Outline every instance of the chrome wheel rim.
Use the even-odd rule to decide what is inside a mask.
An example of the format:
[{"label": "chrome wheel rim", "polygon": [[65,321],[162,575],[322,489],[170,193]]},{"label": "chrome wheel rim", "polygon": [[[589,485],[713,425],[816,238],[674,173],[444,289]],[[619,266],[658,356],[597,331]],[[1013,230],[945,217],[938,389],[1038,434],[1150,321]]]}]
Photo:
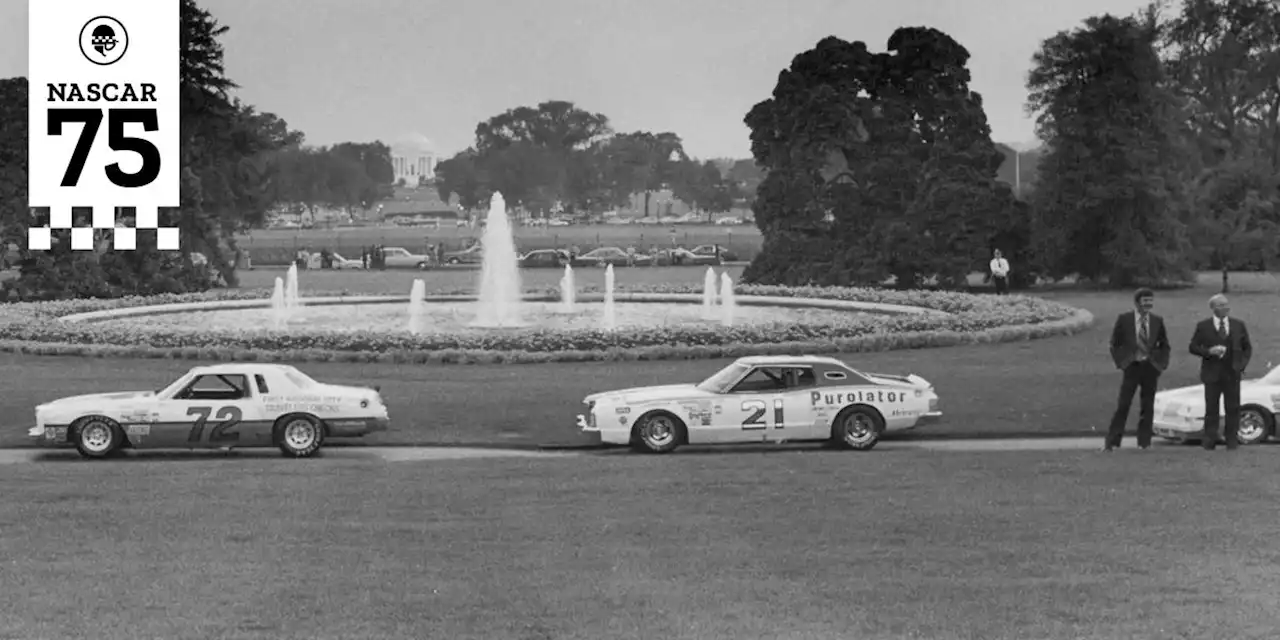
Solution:
[{"label": "chrome wheel rim", "polygon": [[84,448],[88,451],[95,453],[104,453],[112,446],[113,435],[109,426],[100,422],[94,422],[85,426],[81,432],[81,441]]},{"label": "chrome wheel rim", "polygon": [[1238,434],[1239,440],[1243,442],[1254,442],[1260,440],[1265,433],[1266,425],[1265,420],[1261,414],[1253,409],[1241,412]]},{"label": "chrome wheel rim", "polygon": [[870,416],[860,412],[855,412],[846,417],[844,421],[844,438],[847,443],[851,445],[863,445],[873,440],[875,436],[875,426],[873,421]]},{"label": "chrome wheel rim", "polygon": [[291,449],[298,450],[304,450],[313,446],[317,439],[317,427],[310,422],[305,420],[296,420],[291,422],[285,427],[284,438],[287,444]]},{"label": "chrome wheel rim", "polygon": [[661,448],[669,445],[674,441],[675,435],[675,426],[671,419],[664,416],[656,416],[649,419],[642,429],[642,438],[648,446],[655,448]]}]

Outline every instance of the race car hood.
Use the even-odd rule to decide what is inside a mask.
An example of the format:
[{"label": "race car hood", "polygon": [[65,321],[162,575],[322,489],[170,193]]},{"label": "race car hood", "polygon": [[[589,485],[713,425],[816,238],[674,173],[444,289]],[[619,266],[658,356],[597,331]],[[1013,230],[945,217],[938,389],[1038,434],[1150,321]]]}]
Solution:
[{"label": "race car hood", "polygon": [[707,391],[703,391],[693,384],[679,384],[675,385],[640,387],[597,393],[587,396],[584,401],[589,403],[607,399],[617,399],[629,404],[644,402],[713,397],[715,394]]},{"label": "race car hood", "polygon": [[885,385],[917,388],[931,388],[930,382],[915,374],[911,374],[904,376],[880,373],[875,373],[863,372],[863,375],[873,382]]},{"label": "race car hood", "polygon": [[102,403],[106,402],[111,403],[153,397],[156,392],[148,390],[149,391],[134,391],[78,395],[57,399],[41,405],[37,408],[54,408],[65,406]]},{"label": "race car hood", "polygon": [[[1193,385],[1178,388],[1159,391],[1156,395],[1156,402],[1175,402],[1188,405],[1203,405],[1203,385]],[[1242,396],[1261,387],[1270,386],[1260,380],[1246,380],[1241,382],[1241,390]]]}]

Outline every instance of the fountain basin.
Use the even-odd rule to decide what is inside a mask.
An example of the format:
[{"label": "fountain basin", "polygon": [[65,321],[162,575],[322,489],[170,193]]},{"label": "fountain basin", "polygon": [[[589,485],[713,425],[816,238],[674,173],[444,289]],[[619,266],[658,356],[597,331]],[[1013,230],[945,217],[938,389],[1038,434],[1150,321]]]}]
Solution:
[{"label": "fountain basin", "polygon": [[[60,317],[60,321],[72,323],[94,322],[143,316],[154,316],[198,312],[271,309],[270,299],[250,299],[246,300],[222,300],[125,307],[72,314]],[[888,315],[948,316],[947,312],[923,307],[830,299],[775,296],[737,296],[736,303],[741,307],[763,306],[796,309],[816,309]],[[304,318],[308,313],[307,308],[342,305],[402,305],[410,302],[410,297],[403,295],[355,295],[351,296],[326,296],[300,299]],[[703,299],[700,294],[618,292],[613,295],[616,303],[660,303],[700,305]],[[478,298],[473,295],[426,295],[423,300],[429,305],[435,304],[475,302]],[[559,297],[548,294],[524,294],[522,300],[529,303],[558,301]],[[580,303],[600,303],[604,297],[602,293],[578,293],[576,299]],[[397,307],[395,312],[404,315],[404,307]]]},{"label": "fountain basin", "polygon": [[[472,326],[478,306],[472,300],[434,301],[420,305],[415,323],[416,333],[474,334],[519,329],[589,330],[612,328],[623,330],[665,327],[716,327],[719,321],[704,318],[701,305],[653,301],[614,302],[612,319],[605,305],[588,301],[578,304],[574,312],[566,313],[558,301],[524,301],[521,308],[522,324],[499,328]],[[309,305],[290,325],[309,332],[355,333],[360,332],[393,333],[407,330],[405,308],[397,303]],[[265,308],[182,311],[95,321],[105,326],[141,326],[165,329],[177,329],[196,326],[208,332],[237,331],[272,326],[272,311]],[[741,307],[735,313],[735,327],[786,324],[827,325],[860,320],[873,320],[878,314],[862,311],[754,304]]]}]

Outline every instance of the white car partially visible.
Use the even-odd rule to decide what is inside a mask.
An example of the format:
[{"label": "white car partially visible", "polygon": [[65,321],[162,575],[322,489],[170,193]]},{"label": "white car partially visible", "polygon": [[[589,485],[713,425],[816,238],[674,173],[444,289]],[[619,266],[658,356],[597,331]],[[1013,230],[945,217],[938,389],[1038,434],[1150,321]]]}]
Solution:
[{"label": "white car partially visible", "polygon": [[[1170,440],[1181,442],[1199,441],[1203,439],[1205,408],[1203,384],[1158,391],[1155,397],[1153,431],[1155,435]],[[1239,440],[1241,444],[1254,444],[1264,442],[1275,434],[1276,411],[1280,409],[1280,367],[1274,367],[1264,377],[1241,381]],[[1225,424],[1225,413],[1220,406],[1218,437],[1222,440]]]}]

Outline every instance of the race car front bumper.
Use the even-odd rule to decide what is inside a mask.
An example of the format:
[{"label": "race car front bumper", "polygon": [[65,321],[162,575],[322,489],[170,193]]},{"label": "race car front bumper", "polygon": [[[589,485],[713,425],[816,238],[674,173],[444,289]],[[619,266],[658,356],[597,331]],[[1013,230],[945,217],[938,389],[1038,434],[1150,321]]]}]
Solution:
[{"label": "race car front bumper", "polygon": [[65,425],[39,425],[28,428],[27,432],[27,436],[30,441],[37,446],[54,447],[64,446],[70,444],[68,440],[68,431],[69,427]]},{"label": "race car front bumper", "polygon": [[933,424],[941,421],[943,415],[941,411],[931,411],[926,413],[921,414],[916,424],[919,425],[924,425]]},{"label": "race car front bumper", "polygon": [[374,417],[372,418],[349,418],[326,420],[325,425],[329,436],[336,437],[358,437],[381,431],[388,431],[390,422],[388,417]]}]

